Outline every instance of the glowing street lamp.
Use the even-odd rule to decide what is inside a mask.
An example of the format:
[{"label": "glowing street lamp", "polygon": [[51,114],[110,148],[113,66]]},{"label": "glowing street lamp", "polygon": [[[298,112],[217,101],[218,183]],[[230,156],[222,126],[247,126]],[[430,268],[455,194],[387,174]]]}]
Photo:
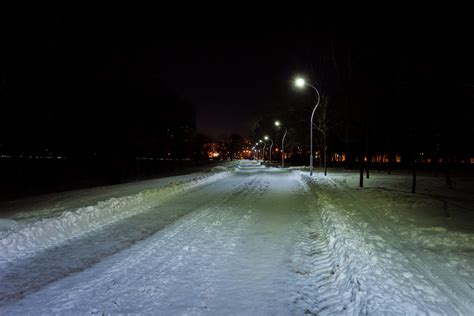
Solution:
[{"label": "glowing street lamp", "polygon": [[311,87],[316,92],[317,98],[315,106],[313,109],[311,116],[310,123],[310,175],[314,174],[313,173],[313,120],[315,111],[317,108],[320,102],[320,95],[318,89],[314,86],[310,84],[305,82],[306,81],[302,78],[296,78],[295,83],[296,87],[300,88],[301,89],[307,86]]},{"label": "glowing street lamp", "polygon": [[269,148],[270,167],[272,162],[271,156],[272,152],[273,140],[267,136],[265,136],[264,138],[265,140],[269,140],[271,141],[270,150]]},{"label": "glowing street lamp", "polygon": [[265,161],[265,153],[266,143],[261,139],[260,138],[259,143],[263,143],[264,144],[263,149],[263,161]]},{"label": "glowing street lamp", "polygon": [[255,147],[257,152],[257,158],[258,160],[260,155],[261,149],[257,148],[259,147],[256,147],[262,143],[262,140],[259,140],[259,141],[255,143]]},{"label": "glowing street lamp", "polygon": [[302,78],[297,78],[295,81],[295,85],[300,88],[303,88],[305,84],[305,80]]},{"label": "glowing street lamp", "polygon": [[[285,131],[282,140],[282,148],[281,152],[282,160],[282,168],[284,168],[284,158],[285,160],[284,153],[284,144],[285,138],[287,134],[287,129],[285,125]],[[280,127],[282,125],[280,121],[276,120],[278,121],[275,121],[275,126]]]}]

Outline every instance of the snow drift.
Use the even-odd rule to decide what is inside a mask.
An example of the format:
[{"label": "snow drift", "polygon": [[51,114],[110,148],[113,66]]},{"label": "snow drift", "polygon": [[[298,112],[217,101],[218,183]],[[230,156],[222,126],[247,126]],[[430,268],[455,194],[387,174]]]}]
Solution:
[{"label": "snow drift", "polygon": [[0,235],[0,261],[9,261],[20,256],[29,256],[41,249],[57,245],[67,240],[97,229],[103,226],[147,210],[182,192],[223,179],[228,176],[230,172],[222,172],[206,175],[198,175],[190,180],[169,184],[159,188],[146,190],[134,195],[117,198],[111,198],[93,205],[67,211],[56,217],[44,219],[34,223],[24,224],[9,220],[2,220]]},{"label": "snow drift", "polygon": [[[438,262],[431,262],[430,258],[419,252],[414,244],[429,245],[437,244],[442,247],[448,247],[454,243],[466,243],[467,235],[458,233],[449,233],[438,227],[428,228],[444,235],[436,238],[432,235],[424,236],[421,229],[410,228],[410,234],[404,237],[404,231],[400,232],[393,230],[392,225],[380,215],[373,211],[371,204],[379,202],[376,199],[365,201],[338,186],[337,202],[327,189],[337,185],[328,178],[310,178],[302,174],[303,179],[309,184],[313,183],[312,189],[317,193],[313,208],[320,211],[322,223],[322,229],[327,241],[327,246],[331,254],[333,281],[328,288],[321,287],[321,294],[335,290],[338,297],[344,298],[344,314],[352,315],[369,314],[397,314],[401,312],[409,314],[440,314],[445,315],[464,314],[474,307],[471,301],[459,293],[453,291],[454,281],[450,284],[446,284],[438,277],[434,275]],[[432,267],[429,271],[425,268],[426,263]],[[351,205],[351,210],[343,205]],[[457,291],[461,287],[456,286]]]}]

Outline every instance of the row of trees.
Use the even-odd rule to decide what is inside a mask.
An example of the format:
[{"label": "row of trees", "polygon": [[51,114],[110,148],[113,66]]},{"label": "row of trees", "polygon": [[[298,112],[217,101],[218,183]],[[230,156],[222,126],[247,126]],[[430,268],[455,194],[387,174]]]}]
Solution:
[{"label": "row of trees", "polygon": [[[307,61],[311,66],[306,69],[307,80],[317,86],[321,94],[321,101],[315,117],[315,143],[325,170],[327,157],[335,153],[345,153],[344,165],[349,168],[360,167],[368,178],[372,157],[383,155],[389,159],[383,165],[389,172],[394,166],[396,154],[401,157],[400,166],[415,170],[422,160],[431,162],[428,166],[437,174],[443,167],[449,184],[449,170],[455,163],[467,165],[474,156],[474,130],[471,123],[473,116],[472,106],[473,96],[468,87],[454,84],[449,72],[436,60],[441,56],[424,51],[424,56],[396,47],[397,43],[379,42],[375,47],[370,40],[353,39],[335,40],[337,33],[313,45],[319,52]],[[288,128],[286,152],[292,154],[290,159],[307,162],[309,150],[309,120],[315,97],[310,88],[303,94],[299,91],[288,94],[285,103],[275,107],[271,114],[265,113],[257,120],[252,132],[254,139],[270,133],[277,139],[282,139],[279,133],[273,126],[274,119],[282,120]]]},{"label": "row of trees", "polygon": [[98,43],[43,40],[36,43],[27,42],[6,48],[1,57],[0,101],[2,105],[0,119],[0,173],[0,195],[6,191],[24,193],[35,189],[53,190],[93,184],[118,183],[128,179],[152,175],[184,166],[199,163],[206,158],[202,150],[203,144],[207,142],[202,136],[196,134],[196,118],[194,105],[167,86],[156,74],[146,69],[138,69],[134,57],[135,51],[127,44],[102,42]]}]

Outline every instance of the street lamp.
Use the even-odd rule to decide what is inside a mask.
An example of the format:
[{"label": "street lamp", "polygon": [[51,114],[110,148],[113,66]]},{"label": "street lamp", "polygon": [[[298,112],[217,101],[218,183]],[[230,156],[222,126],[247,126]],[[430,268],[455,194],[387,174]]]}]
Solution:
[{"label": "street lamp", "polygon": [[[285,138],[287,134],[287,129],[285,125],[285,131],[282,140],[282,148],[281,152],[282,158],[282,168],[284,168],[284,158],[285,160],[284,151],[284,144]],[[282,125],[280,121],[276,120],[278,121],[275,121],[275,126],[280,127]]]},{"label": "street lamp", "polygon": [[260,143],[256,142],[254,148],[254,149],[257,153],[257,161],[259,157],[258,158],[259,150],[258,151],[257,147],[259,144]]},{"label": "street lamp", "polygon": [[295,81],[295,85],[300,88],[304,87],[305,84],[305,80],[302,78],[297,78]]},{"label": "street lamp", "polygon": [[259,142],[264,144],[263,151],[263,162],[265,162],[265,154],[266,142],[264,142],[264,141],[260,139]]},{"label": "street lamp", "polygon": [[265,140],[269,140],[271,141],[270,150],[269,148],[269,153],[270,167],[272,163],[271,155],[272,153],[273,140],[271,139],[267,136],[265,136],[264,138]]},{"label": "street lamp", "polygon": [[315,111],[317,108],[320,102],[320,95],[318,89],[314,86],[308,83],[302,78],[296,78],[295,83],[296,87],[301,88],[305,88],[303,87],[308,86],[315,90],[317,96],[317,100],[312,112],[310,122],[310,175],[314,174],[313,173],[313,120]]}]

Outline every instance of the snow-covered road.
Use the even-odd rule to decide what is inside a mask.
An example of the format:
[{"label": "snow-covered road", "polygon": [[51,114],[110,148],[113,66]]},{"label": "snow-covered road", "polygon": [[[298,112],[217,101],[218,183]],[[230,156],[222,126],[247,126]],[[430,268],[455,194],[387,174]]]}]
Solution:
[{"label": "snow-covered road", "polygon": [[[331,180],[312,180],[298,171],[267,168],[255,162],[243,161],[238,166],[204,175],[200,174],[155,189],[151,188],[126,196],[116,197],[69,211],[28,213],[24,221],[3,221],[8,228],[0,232],[0,314],[130,313],[171,315],[204,314],[221,315],[234,314],[255,315],[348,314],[353,315],[391,313],[414,314],[468,314],[473,308],[468,284],[474,278],[472,269],[463,269],[467,282],[446,280],[454,275],[436,266],[435,255],[431,253],[417,259],[415,246],[404,247],[409,238],[379,215],[373,217],[368,213],[375,207]],[[466,243],[474,241],[471,235],[465,233]],[[470,257],[460,256],[468,264],[473,264]],[[336,188],[342,189],[343,195],[338,199]]]}]

